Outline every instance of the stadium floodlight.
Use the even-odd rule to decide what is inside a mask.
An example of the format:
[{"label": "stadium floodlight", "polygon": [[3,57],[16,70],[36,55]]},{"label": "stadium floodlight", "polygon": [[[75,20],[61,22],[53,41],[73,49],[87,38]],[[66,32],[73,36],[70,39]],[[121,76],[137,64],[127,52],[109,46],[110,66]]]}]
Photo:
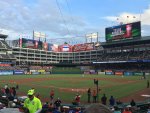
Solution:
[{"label": "stadium floodlight", "polygon": [[98,41],[98,32],[96,32],[94,33],[87,34],[85,35],[86,39],[86,43],[87,41],[87,39],[91,39],[91,43],[92,41],[92,39],[97,39],[97,43]]},{"label": "stadium floodlight", "polygon": [[98,37],[98,33],[96,32],[97,33],[86,34],[86,37],[89,38],[97,38]]},{"label": "stadium floodlight", "polygon": [[39,38],[46,38],[46,34],[44,33],[38,32],[34,32],[34,37]]},{"label": "stadium floodlight", "polygon": [[92,33],[91,36],[93,38],[98,38],[98,33]]},{"label": "stadium floodlight", "polygon": [[40,34],[41,36],[40,32],[34,32],[34,37],[40,38]]}]

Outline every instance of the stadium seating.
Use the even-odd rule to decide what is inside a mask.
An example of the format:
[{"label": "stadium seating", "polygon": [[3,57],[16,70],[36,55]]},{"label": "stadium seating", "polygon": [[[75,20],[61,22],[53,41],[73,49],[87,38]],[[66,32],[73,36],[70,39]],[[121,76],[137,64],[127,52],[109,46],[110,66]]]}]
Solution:
[{"label": "stadium seating", "polygon": [[9,47],[7,43],[3,40],[0,40],[0,48],[3,49],[11,49],[11,47]]},{"label": "stadium seating", "polygon": [[105,61],[121,61],[136,60],[145,60],[150,59],[150,51],[129,51],[131,52],[127,52],[115,53],[104,53],[103,55],[99,55],[97,61],[102,61],[100,62]]}]

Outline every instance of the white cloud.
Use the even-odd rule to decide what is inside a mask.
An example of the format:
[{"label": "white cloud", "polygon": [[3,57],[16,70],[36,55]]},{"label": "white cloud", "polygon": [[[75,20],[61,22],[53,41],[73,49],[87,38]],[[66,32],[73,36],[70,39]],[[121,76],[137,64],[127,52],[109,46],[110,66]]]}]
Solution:
[{"label": "white cloud", "polygon": [[[16,35],[23,34],[31,34],[32,32],[32,30],[39,31],[47,33],[50,38],[52,33],[53,36],[55,35],[61,37],[69,36],[73,36],[77,34],[78,32],[78,35],[82,35],[89,31],[90,30],[94,30],[93,28],[89,26],[85,20],[81,17],[67,14],[67,13],[63,11],[65,21],[70,32],[70,34],[68,34],[68,32],[63,20],[61,16],[57,6],[55,2],[55,0],[36,0],[36,1],[31,7],[31,3],[26,3],[25,0],[0,0],[1,7],[0,8],[0,29],[4,30],[2,31],[7,31],[9,37],[16,37]],[[73,22],[71,18],[73,18],[74,21]],[[57,38],[56,37],[52,37],[55,38]],[[60,5],[62,2],[61,0],[61,2]]]}]

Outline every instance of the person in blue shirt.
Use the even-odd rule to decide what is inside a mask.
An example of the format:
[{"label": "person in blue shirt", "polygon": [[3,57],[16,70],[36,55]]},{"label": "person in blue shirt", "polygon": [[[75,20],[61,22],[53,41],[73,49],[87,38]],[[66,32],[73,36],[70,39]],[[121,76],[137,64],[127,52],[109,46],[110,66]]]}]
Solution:
[{"label": "person in blue shirt", "polygon": [[110,106],[114,106],[115,104],[115,100],[113,96],[111,96],[109,100],[109,104]]}]

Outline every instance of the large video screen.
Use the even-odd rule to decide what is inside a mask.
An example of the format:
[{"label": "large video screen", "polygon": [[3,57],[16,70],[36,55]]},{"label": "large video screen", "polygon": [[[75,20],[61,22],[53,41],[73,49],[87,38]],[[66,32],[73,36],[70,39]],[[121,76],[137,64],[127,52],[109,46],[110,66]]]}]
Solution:
[{"label": "large video screen", "polygon": [[141,22],[135,22],[133,23],[124,24],[120,25],[111,27],[105,29],[106,42],[121,41],[131,39],[140,38],[141,36]]},{"label": "large video screen", "polygon": [[27,48],[38,49],[42,49],[42,42],[40,41],[28,39],[22,38],[21,42],[22,41],[21,45],[22,43],[21,47],[22,45],[22,48]]}]

